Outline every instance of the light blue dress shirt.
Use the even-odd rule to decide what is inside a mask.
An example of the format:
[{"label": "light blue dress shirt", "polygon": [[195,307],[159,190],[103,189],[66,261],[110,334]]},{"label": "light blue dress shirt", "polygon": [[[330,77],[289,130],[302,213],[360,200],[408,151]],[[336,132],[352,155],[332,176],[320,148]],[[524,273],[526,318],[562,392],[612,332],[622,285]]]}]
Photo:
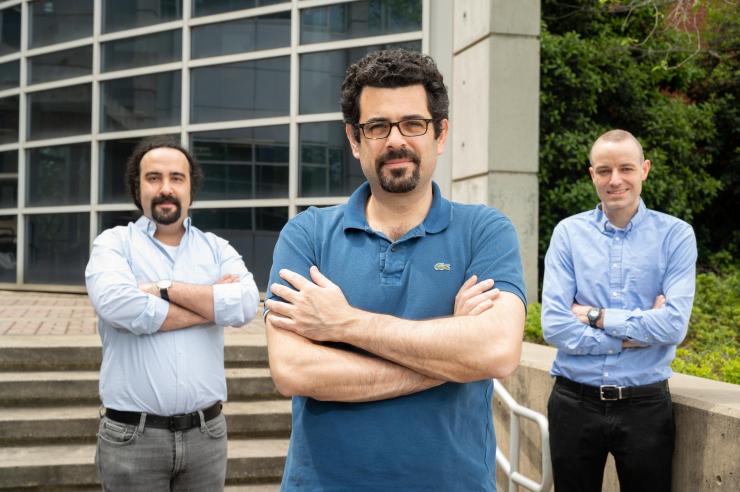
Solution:
[{"label": "light blue dress shirt", "polygon": [[[542,297],[542,327],[545,340],[559,349],[550,374],[595,386],[610,384],[625,386],[643,385],[667,379],[672,375],[670,365],[675,356],[676,346],[685,338],[695,291],[696,240],[691,226],[677,218],[648,209],[641,200],[636,214],[623,230],[612,226],[600,207],[565,219],[555,227],[545,259],[545,270]],[[574,302],[583,305],[605,308],[604,329],[593,328],[579,321],[570,309]],[[622,340],[633,340],[648,346],[639,348],[622,348]],[[662,309],[652,309],[655,299],[661,293],[668,300]]]},{"label": "light blue dress shirt", "polygon": [[[95,239],[85,274],[88,294],[99,318],[98,327],[103,349],[100,377],[100,396],[104,407],[127,411],[140,411],[160,415],[173,415],[197,411],[227,397],[224,364],[224,326],[242,326],[255,315],[259,300],[259,294],[251,274],[246,268],[241,257],[227,241],[211,233],[204,233],[192,225],[189,217],[183,222],[186,230],[175,257],[154,236],[156,225],[143,215],[137,222],[106,230]],[[193,284],[213,284],[226,274],[238,274],[241,282],[213,285],[215,322],[167,332],[158,331],[168,314],[169,303],[158,297],[139,290],[138,284],[166,279]]]}]

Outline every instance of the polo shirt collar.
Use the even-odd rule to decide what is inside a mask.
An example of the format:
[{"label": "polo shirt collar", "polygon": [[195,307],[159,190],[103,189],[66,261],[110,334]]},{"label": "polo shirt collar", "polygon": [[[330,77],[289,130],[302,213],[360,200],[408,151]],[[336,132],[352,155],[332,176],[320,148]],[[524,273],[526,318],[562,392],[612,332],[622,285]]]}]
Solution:
[{"label": "polo shirt collar", "polygon": [[[136,227],[149,236],[153,238],[156,231],[156,224],[150,219],[143,215],[135,222]],[[183,225],[187,234],[190,230],[191,220],[190,215],[184,219]]]},{"label": "polo shirt collar", "polygon": [[[355,190],[349,199],[344,213],[343,226],[345,230],[350,229],[356,229],[368,231],[369,229],[365,213],[365,207],[368,199],[371,193],[368,181],[366,181]],[[443,197],[437,184],[432,181],[433,200],[429,211],[421,226],[424,232],[430,233],[437,233],[447,228],[451,220],[452,210],[451,203]]]}]

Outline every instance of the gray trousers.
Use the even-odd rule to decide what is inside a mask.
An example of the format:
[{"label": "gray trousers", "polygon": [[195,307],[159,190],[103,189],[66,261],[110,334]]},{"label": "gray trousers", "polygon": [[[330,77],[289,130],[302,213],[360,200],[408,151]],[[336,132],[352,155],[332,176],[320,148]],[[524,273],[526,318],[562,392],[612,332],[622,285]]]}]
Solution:
[{"label": "gray trousers", "polygon": [[127,425],[102,417],[99,426],[95,461],[104,491],[144,491],[148,492],[171,491],[214,491],[223,490],[225,481],[227,460],[227,441],[225,417],[223,413],[209,421],[185,431],[173,431],[145,426],[145,418],[137,425]]}]

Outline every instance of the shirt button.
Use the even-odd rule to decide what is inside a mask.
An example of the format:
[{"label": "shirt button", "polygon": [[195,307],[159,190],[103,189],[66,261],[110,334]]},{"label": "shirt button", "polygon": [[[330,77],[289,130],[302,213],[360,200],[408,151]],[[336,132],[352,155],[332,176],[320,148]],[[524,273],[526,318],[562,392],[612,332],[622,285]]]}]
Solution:
[{"label": "shirt button", "polygon": [[615,241],[619,241],[620,239],[620,237],[615,237]]},{"label": "shirt button", "polygon": [[619,265],[618,263],[614,263],[611,265],[615,268],[619,266]]},{"label": "shirt button", "polygon": [[391,252],[395,252],[396,251],[396,247],[395,246],[391,246]]},{"label": "shirt button", "polygon": [[608,352],[610,354],[614,353],[613,352],[613,350],[609,349]]},{"label": "shirt button", "polygon": [[616,298],[617,296],[618,298],[620,294],[618,293],[620,292],[612,292],[612,296]]},{"label": "shirt button", "polygon": [[609,375],[608,371],[607,373],[606,371],[603,375],[605,376],[603,377],[608,377]]}]

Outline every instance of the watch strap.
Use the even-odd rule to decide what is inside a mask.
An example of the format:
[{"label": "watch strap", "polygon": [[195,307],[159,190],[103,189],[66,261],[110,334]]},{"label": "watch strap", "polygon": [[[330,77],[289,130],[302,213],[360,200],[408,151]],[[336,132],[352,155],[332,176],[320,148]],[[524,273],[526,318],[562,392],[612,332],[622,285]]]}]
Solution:
[{"label": "watch strap", "polygon": [[159,289],[160,293],[160,297],[164,300],[168,302],[170,301],[167,288],[161,288]]}]

